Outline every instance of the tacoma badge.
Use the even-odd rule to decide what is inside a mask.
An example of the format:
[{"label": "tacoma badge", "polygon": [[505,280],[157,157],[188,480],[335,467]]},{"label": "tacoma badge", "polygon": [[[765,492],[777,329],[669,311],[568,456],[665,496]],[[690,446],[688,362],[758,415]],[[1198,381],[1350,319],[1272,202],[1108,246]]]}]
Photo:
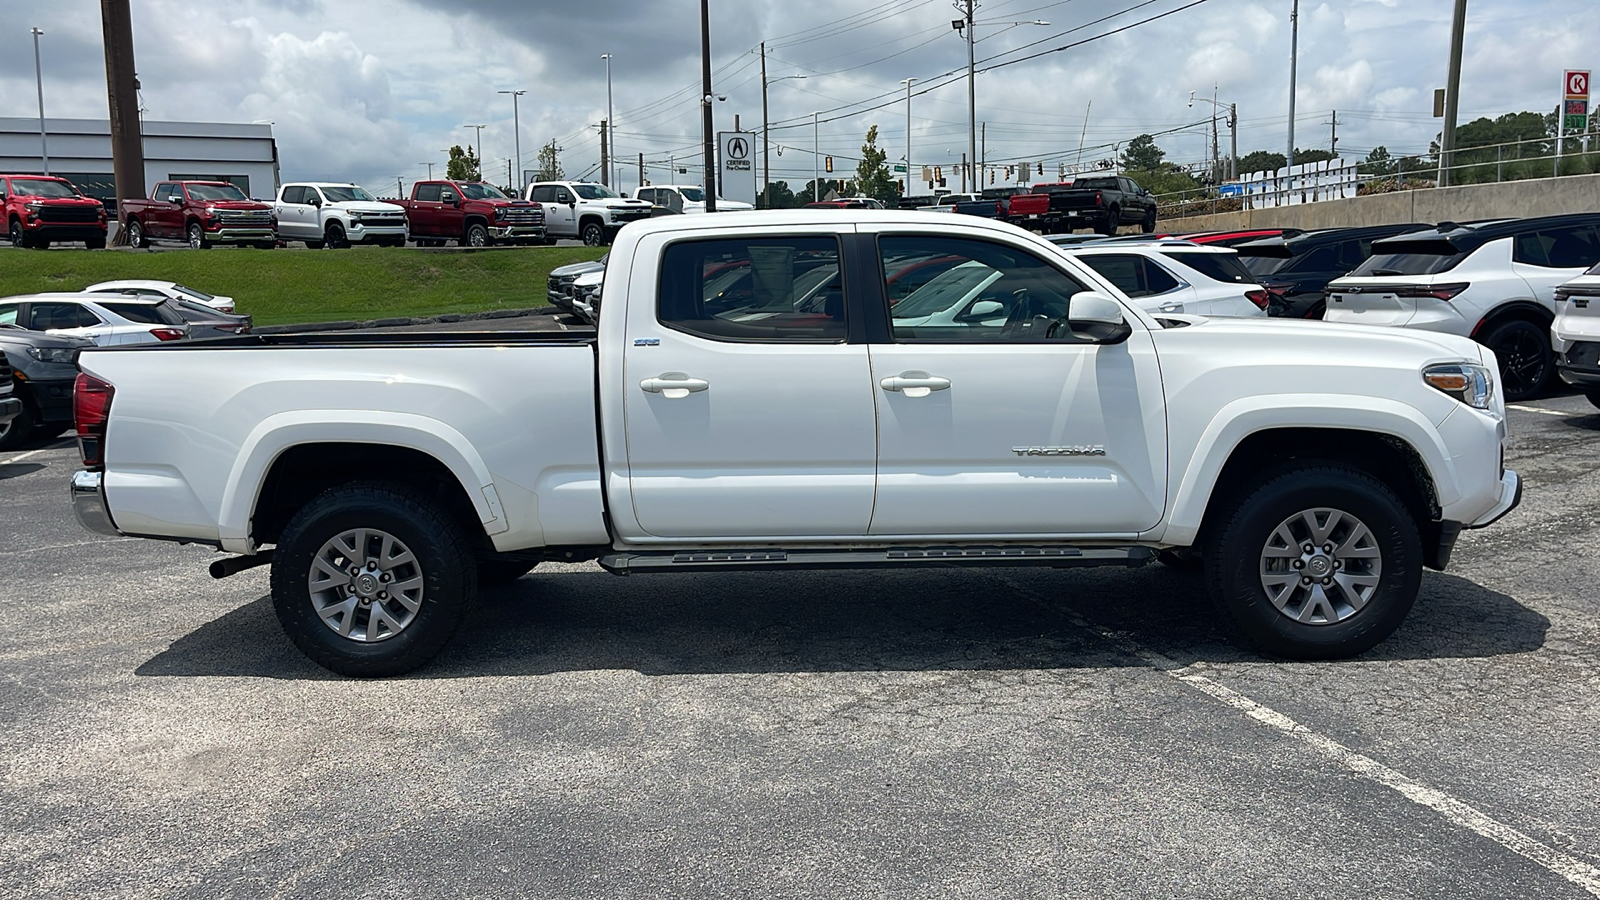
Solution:
[{"label": "tacoma badge", "polygon": [[1105,447],[1098,445],[1085,445],[1081,446],[1049,447],[1012,447],[1013,452],[1019,456],[1106,456]]}]

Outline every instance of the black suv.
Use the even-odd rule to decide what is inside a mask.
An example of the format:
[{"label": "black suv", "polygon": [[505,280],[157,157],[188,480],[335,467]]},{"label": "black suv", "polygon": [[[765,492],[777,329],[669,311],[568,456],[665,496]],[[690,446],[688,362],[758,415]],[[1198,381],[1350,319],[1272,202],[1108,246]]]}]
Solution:
[{"label": "black suv", "polygon": [[1326,310],[1326,289],[1329,282],[1351,272],[1372,254],[1372,241],[1433,227],[1417,223],[1365,227],[1324,229],[1252,241],[1234,246],[1244,264],[1266,287],[1270,295],[1269,316],[1320,319]]}]

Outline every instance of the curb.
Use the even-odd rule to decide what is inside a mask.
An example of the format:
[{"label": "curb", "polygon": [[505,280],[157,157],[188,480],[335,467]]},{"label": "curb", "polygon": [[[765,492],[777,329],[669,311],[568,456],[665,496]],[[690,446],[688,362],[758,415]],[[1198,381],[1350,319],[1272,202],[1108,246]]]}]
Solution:
[{"label": "curb", "polygon": [[394,317],[360,321],[339,321],[267,326],[254,328],[252,334],[286,334],[318,332],[452,323],[468,321],[507,319],[549,314],[559,312],[555,306],[536,308],[494,310],[472,313],[454,313],[428,317]]}]

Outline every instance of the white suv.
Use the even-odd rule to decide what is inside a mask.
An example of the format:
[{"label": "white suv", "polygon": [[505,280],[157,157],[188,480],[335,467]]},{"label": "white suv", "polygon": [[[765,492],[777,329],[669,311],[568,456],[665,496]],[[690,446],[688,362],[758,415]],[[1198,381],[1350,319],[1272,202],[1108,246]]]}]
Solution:
[{"label": "white suv", "polygon": [[[651,185],[634,189],[633,197],[684,214],[706,213],[705,190],[697,185]],[[717,197],[717,212],[748,211],[754,209],[752,204]]]},{"label": "white suv", "polygon": [[1154,314],[1171,313],[1234,317],[1266,317],[1271,297],[1239,259],[1235,250],[1178,240],[1155,240],[1147,242],[1108,242],[1058,246],[1059,251],[1080,260],[1109,281],[1142,308]]},{"label": "white suv", "polygon": [[1556,313],[1555,290],[1600,261],[1600,213],[1511,220],[1496,220],[1463,224],[1450,223],[1373,242],[1371,256],[1347,276],[1329,282],[1326,321],[1407,327],[1472,337],[1493,351],[1498,361],[1505,398],[1516,402],[1542,391],[1557,370],[1549,334]]},{"label": "white suv", "polygon": [[1552,343],[1562,380],[1584,391],[1592,404],[1600,408],[1600,262],[1582,275],[1558,287],[1554,293],[1557,313],[1552,329]]},{"label": "white suv", "polygon": [[388,246],[403,246],[407,239],[406,209],[398,205],[380,201],[357,185],[338,183],[288,183],[280,188],[275,204],[279,238],[286,240],[300,240],[310,249],[329,247],[338,249],[361,243]]},{"label": "white suv", "polygon": [[558,181],[532,183],[526,187],[524,198],[529,201],[539,203],[544,212],[547,236],[551,238],[579,238],[589,247],[610,243],[621,228],[631,222],[650,218],[653,213],[653,204],[640,200],[623,197],[607,186],[596,183]]}]

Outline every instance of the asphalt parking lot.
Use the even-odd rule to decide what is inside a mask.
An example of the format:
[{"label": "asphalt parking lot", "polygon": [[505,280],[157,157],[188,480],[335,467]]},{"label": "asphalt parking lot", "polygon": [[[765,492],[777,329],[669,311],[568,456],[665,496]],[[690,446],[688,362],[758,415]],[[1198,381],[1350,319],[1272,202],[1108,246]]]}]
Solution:
[{"label": "asphalt parking lot", "polygon": [[1291,897],[1572,898],[1600,895],[1600,560],[1592,549],[1600,535],[1600,412],[1574,394],[1513,407],[1508,464],[1527,478],[1524,504],[1492,529],[1463,535],[1450,573],[1428,573],[1417,609],[1393,639],[1353,662],[1287,664],[1238,652],[1214,626],[1198,579],[1153,565],[1139,570],[950,570],[612,577],[591,566],[543,567],[510,587],[486,591],[463,632],[434,664],[410,678],[368,682],[339,679],[305,661],[279,632],[261,569],[216,582],[204,573],[212,551],[81,532],[65,501],[75,450],[66,440],[0,459],[0,897],[312,896],[747,897]]}]

